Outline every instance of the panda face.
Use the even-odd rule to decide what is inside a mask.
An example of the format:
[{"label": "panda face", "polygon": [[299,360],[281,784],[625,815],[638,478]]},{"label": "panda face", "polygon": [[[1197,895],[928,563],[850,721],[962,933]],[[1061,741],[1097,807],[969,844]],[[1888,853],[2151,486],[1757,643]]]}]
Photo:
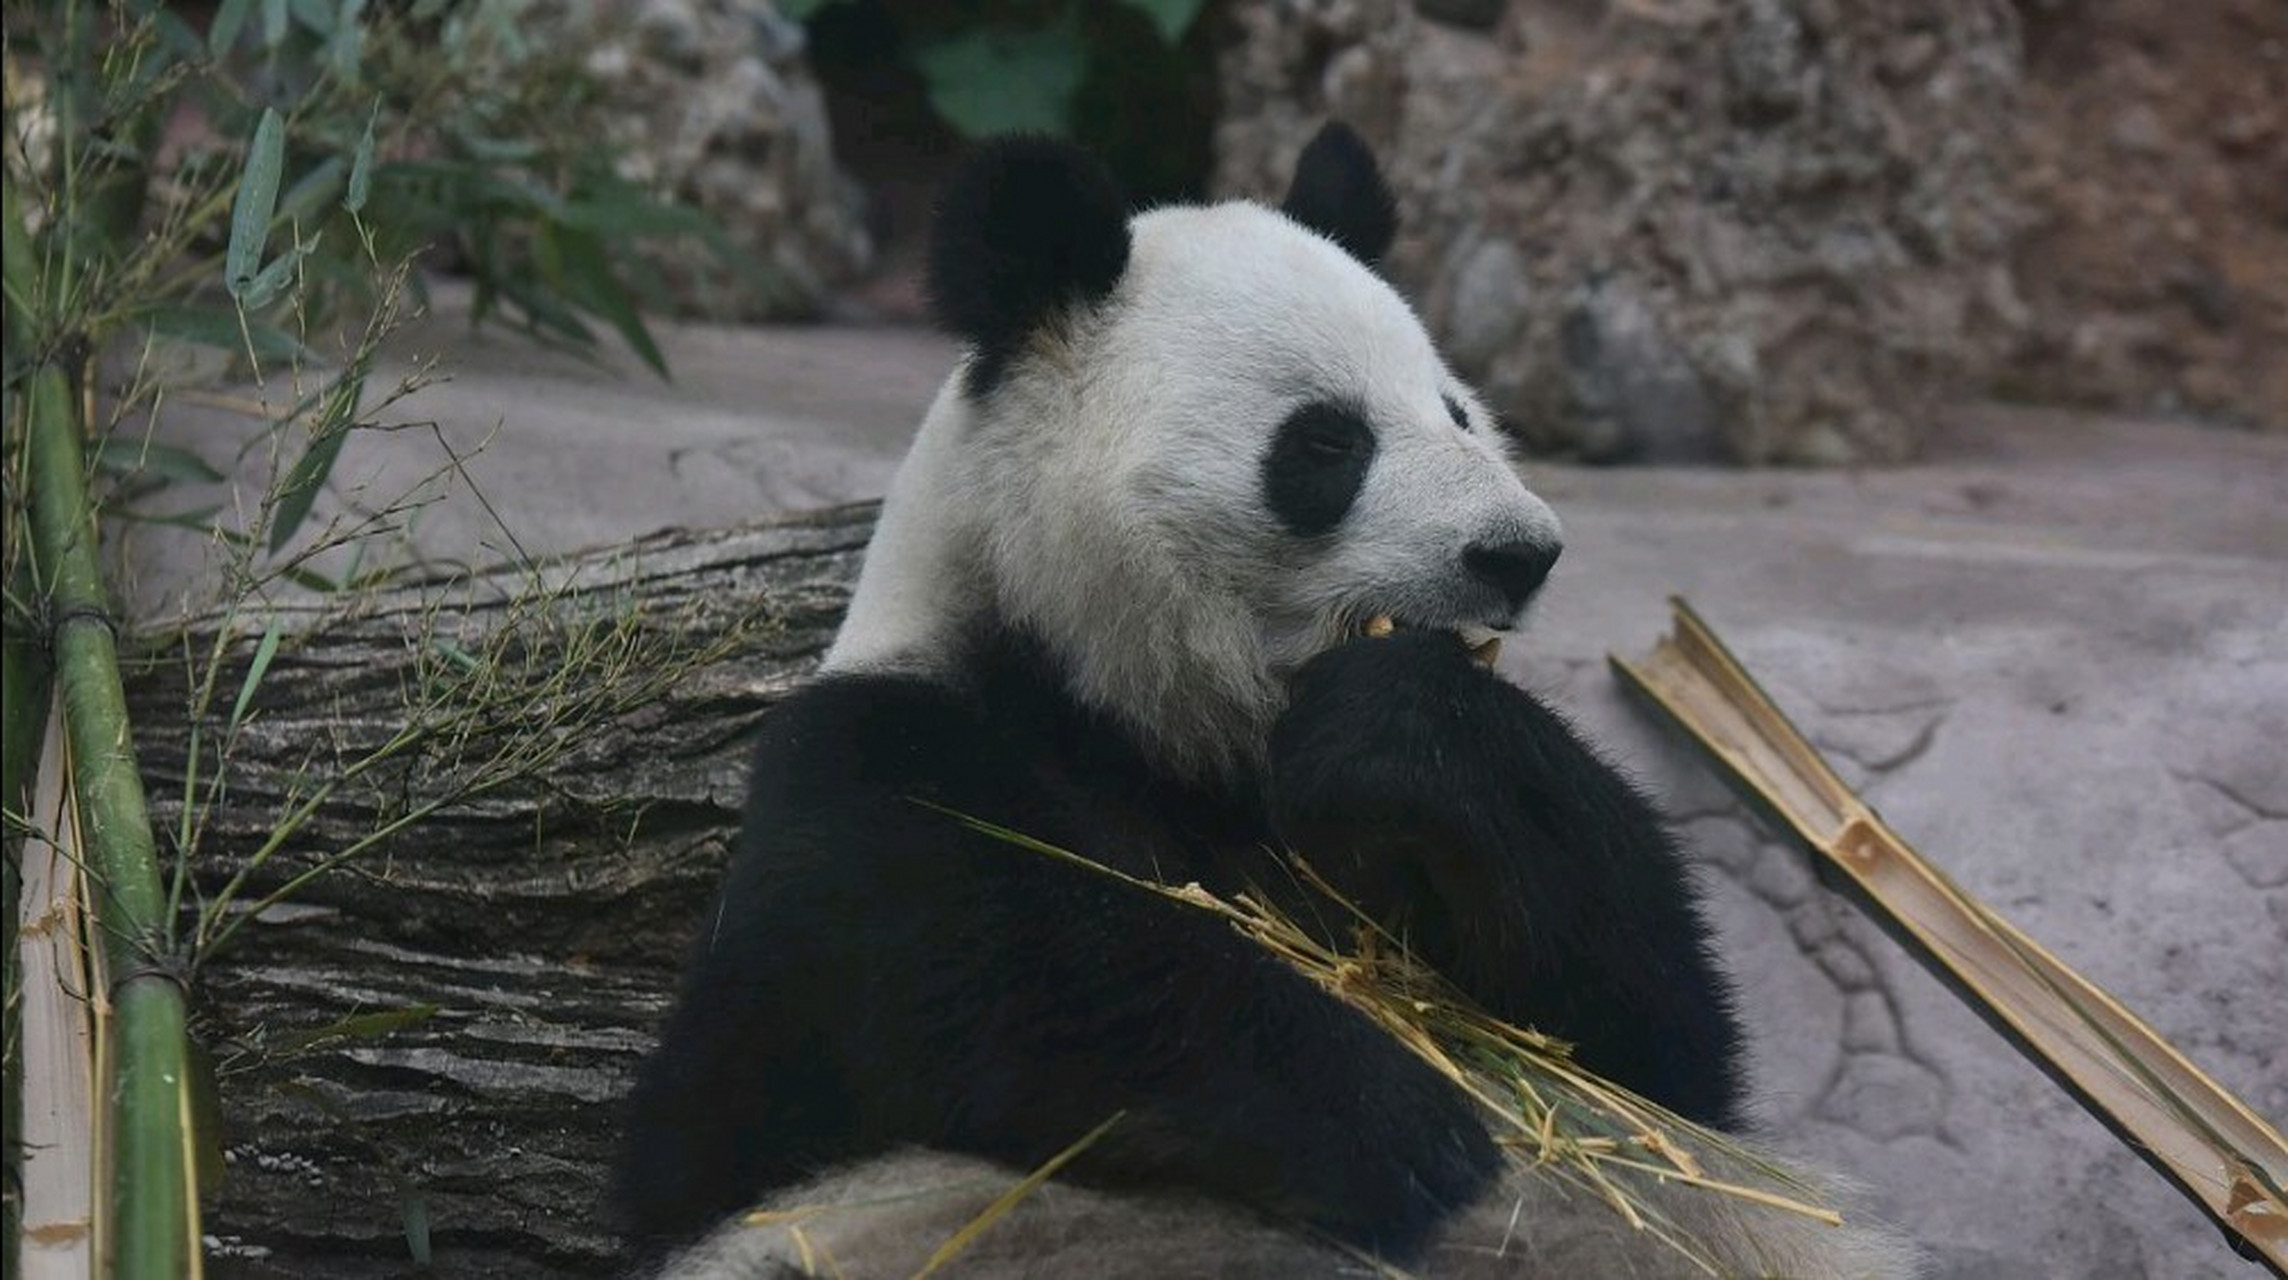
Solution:
[{"label": "panda face", "polygon": [[1091,500],[1127,513],[1122,523],[1187,567],[1184,575],[1251,615],[1261,662],[1275,680],[1378,615],[1406,625],[1462,631],[1472,642],[1515,625],[1561,545],[1556,515],[1526,488],[1475,396],[1447,368],[1413,313],[1382,279],[1349,253],[1281,213],[1248,203],[1154,211],[1135,219],[1128,273],[1107,301],[1070,391],[1078,415],[1039,449],[1073,448],[1120,481]]},{"label": "panda face", "polygon": [[1045,643],[1076,698],[1127,723],[1156,758],[1181,774],[1231,774],[1257,758],[1294,669],[1380,616],[1404,626],[1458,631],[1474,643],[1515,625],[1560,548],[1557,517],[1523,485],[1482,407],[1445,365],[1412,311],[1372,269],[1393,231],[1389,194],[1356,135],[1332,126],[1306,151],[1280,210],[1244,202],[1158,209],[1130,218],[1101,170],[1070,147],[1024,139],[988,148],[957,174],[941,205],[930,279],[940,318],[970,344],[969,358],[933,408],[893,488],[830,667],[960,670],[962,636],[1013,625]]}]

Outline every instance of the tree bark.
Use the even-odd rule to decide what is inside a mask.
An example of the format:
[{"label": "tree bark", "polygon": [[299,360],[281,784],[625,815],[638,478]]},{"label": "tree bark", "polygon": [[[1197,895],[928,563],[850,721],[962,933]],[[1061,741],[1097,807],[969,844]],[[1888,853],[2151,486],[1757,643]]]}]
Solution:
[{"label": "tree bark", "polygon": [[[870,503],[713,534],[673,533],[574,557],[532,569],[431,577],[356,601],[280,611],[284,640],[256,690],[189,861],[184,927],[248,865],[288,807],[399,731],[440,661],[478,652],[542,676],[565,652],[557,642],[486,644],[543,622],[559,640],[601,617],[637,657],[717,647],[639,704],[615,710],[609,696],[559,722],[556,702],[516,704],[524,724],[488,725],[476,738],[529,731],[548,741],[545,758],[514,779],[458,801],[313,879],[197,961],[197,1038],[212,1061],[219,1103],[203,1125],[218,1145],[219,1173],[207,1182],[210,1276],[379,1276],[412,1272],[424,1247],[441,1275],[551,1276],[612,1273],[622,1262],[602,1208],[618,1105],[671,999],[681,954],[703,915],[738,820],[747,733],[767,707],[811,672],[840,619],[876,510]],[[186,778],[203,794],[258,639],[230,638],[209,713],[186,715],[221,620],[210,620],[142,656],[129,675],[132,711],[162,850],[179,847]],[[423,800],[465,783],[469,745],[428,743],[362,773],[256,871],[223,920]]]}]

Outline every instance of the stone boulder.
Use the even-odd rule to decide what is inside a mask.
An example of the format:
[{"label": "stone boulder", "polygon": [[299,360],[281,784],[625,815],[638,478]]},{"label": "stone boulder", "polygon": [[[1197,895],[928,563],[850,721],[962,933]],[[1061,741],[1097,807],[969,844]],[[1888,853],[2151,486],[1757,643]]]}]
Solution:
[{"label": "stone boulder", "polygon": [[537,0],[521,20],[530,41],[575,57],[597,89],[590,109],[599,138],[619,150],[622,175],[706,212],[760,268],[752,277],[726,269],[719,255],[693,237],[655,239],[644,250],[682,313],[717,320],[761,320],[811,314],[831,289],[865,270],[874,254],[858,189],[835,164],[825,104],[805,59],[804,29],[779,14],[770,0]]},{"label": "stone boulder", "polygon": [[1578,0],[1562,4],[1491,0],[1241,0],[1220,67],[1226,114],[1217,136],[1217,187],[1234,193],[1277,194],[1301,145],[1323,117],[1347,119],[1377,148],[1401,200],[1402,231],[1387,266],[1457,361],[1534,450],[1602,460],[1726,458],[1746,463],[1841,464],[1910,458],[1939,398],[1982,385],[2023,320],[2006,257],[2021,215],[2011,194],[2013,105],[2020,72],[2018,18],[2006,0],[1903,7],[1884,0]]}]

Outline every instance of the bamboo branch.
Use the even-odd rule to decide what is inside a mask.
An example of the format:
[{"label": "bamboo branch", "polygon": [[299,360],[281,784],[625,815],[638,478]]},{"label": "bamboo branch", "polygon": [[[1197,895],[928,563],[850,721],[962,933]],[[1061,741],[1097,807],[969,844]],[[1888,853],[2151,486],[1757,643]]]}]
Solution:
[{"label": "bamboo branch", "polygon": [[196,1204],[184,1114],[187,1083],[184,990],[163,947],[166,903],[128,721],[115,641],[99,566],[92,502],[84,469],[85,438],[68,374],[51,364],[37,367],[28,379],[26,453],[32,549],[36,552],[83,838],[110,980],[109,1098],[108,1211],[111,1274],[129,1280],[173,1280],[198,1273]]},{"label": "bamboo branch", "polygon": [[1857,899],[1932,972],[2218,1224],[2236,1250],[2288,1276],[2288,1140],[2126,1008],[2011,925],[1915,851],[1837,776],[1687,604],[1675,600],[1675,630],[1639,664],[1610,658],[1625,684],[1694,738],[1737,789],[1844,877]]}]

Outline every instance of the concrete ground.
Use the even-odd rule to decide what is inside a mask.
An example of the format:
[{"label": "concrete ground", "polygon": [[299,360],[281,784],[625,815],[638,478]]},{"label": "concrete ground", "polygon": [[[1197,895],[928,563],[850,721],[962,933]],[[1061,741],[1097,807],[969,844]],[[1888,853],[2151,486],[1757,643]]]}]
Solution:
[{"label": "concrete ground", "polygon": [[[1971,407],[1950,420],[1923,466],[1862,474],[1535,468],[1531,479],[1565,518],[1569,548],[1531,629],[1504,659],[1512,674],[1552,694],[1660,792],[1705,865],[1771,1097],[1771,1125],[1794,1148],[1870,1184],[1879,1206],[1932,1249],[1941,1276],[2195,1277],[2252,1275],[2199,1214],[1843,902],[1817,889],[1802,858],[1754,825],[1682,744],[1622,699],[1603,662],[1609,650],[1640,654],[1665,628],[1668,595],[1685,594],[1892,824],[1975,893],[2125,1002],[2275,1124],[2288,1114],[2288,442],[2157,422]],[[416,520],[409,537],[426,555],[480,561],[514,540],[531,553],[609,542],[670,525],[704,527],[878,493],[953,354],[941,340],[910,331],[669,329],[661,335],[677,378],[664,384],[620,356],[597,364],[465,329],[448,298],[399,348],[444,356],[452,375],[391,415],[437,427],[353,438],[328,507],[401,491],[437,464],[440,440],[486,447],[465,465],[499,522],[461,486]],[[195,545],[153,532],[135,547],[140,607],[160,610],[197,580]],[[246,438],[246,422],[179,401],[165,436],[213,447]]]}]

